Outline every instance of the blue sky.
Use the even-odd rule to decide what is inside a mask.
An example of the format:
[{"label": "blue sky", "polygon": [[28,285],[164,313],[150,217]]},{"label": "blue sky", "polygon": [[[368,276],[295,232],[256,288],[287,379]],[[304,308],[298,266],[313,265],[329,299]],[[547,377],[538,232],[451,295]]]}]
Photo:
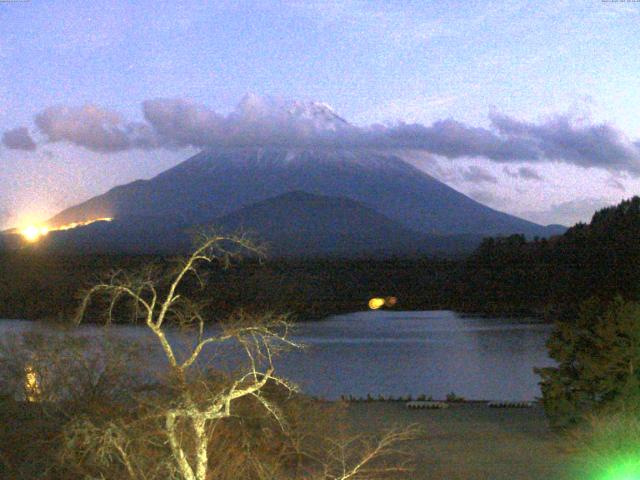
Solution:
[{"label": "blue sky", "polygon": [[[615,161],[608,153],[592,156],[579,145],[569,152],[555,154],[558,146],[541,146],[537,158],[498,160],[479,154],[448,156],[429,148],[402,152],[415,164],[459,190],[491,206],[543,223],[586,221],[595,209],[640,192],[639,174],[632,164],[640,159],[640,94],[640,3],[593,0],[553,1],[316,1],[187,2],[137,1],[33,1],[0,3],[0,133],[22,127],[28,130],[11,133],[0,150],[0,226],[43,220],[60,209],[127,181],[152,176],[194,153],[202,145],[99,151],[86,147],[72,132],[59,138],[36,123],[36,117],[50,107],[64,106],[76,111],[88,103],[118,117],[119,121],[145,123],[142,102],[155,99],[184,99],[223,116],[233,111],[246,93],[288,99],[326,102],[351,123],[363,128],[376,123],[414,122],[428,127],[439,121],[452,120],[472,129],[481,128],[505,136],[513,133],[498,131],[491,114],[528,124],[528,141],[546,142],[561,117],[568,119],[578,142],[586,142],[606,126],[607,137],[629,154],[626,163]],[[582,151],[580,159],[570,158],[575,149]],[[24,133],[38,146],[32,149]]]}]

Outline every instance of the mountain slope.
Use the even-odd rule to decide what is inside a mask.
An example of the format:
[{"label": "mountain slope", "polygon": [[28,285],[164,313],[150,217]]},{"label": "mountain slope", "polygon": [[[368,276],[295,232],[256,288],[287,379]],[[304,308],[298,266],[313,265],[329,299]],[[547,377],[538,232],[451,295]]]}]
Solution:
[{"label": "mountain slope", "polygon": [[167,222],[161,217],[127,216],[115,219],[110,222],[96,222],[88,225],[61,231],[52,231],[37,242],[27,246],[27,248],[42,251],[69,254],[110,253],[123,254],[165,254],[188,253],[192,244],[192,236],[189,225],[175,221]]},{"label": "mountain slope", "polygon": [[322,256],[326,255],[343,256],[357,256],[376,253],[386,255],[416,253],[421,246],[420,235],[405,228],[400,224],[357,202],[345,198],[322,196],[297,191],[286,193],[246,207],[212,222],[228,232],[244,231],[267,243],[270,255],[281,256]]},{"label": "mountain slope", "polygon": [[110,222],[98,222],[69,230],[53,231],[31,247],[42,251],[79,254],[86,253],[166,254],[187,253],[190,249],[194,232],[212,229],[229,234],[243,233],[267,248],[267,257],[377,257],[425,255],[436,256],[454,256],[471,252],[483,239],[478,235],[456,235],[446,236],[424,235],[408,229],[363,204],[346,198],[315,195],[297,191],[290,192],[249,205],[227,215],[195,225],[174,221],[169,223],[162,217],[123,216]]},{"label": "mountain slope", "polygon": [[304,191],[312,194],[345,197],[362,203],[409,229],[426,234],[471,234],[494,235],[518,233],[545,236],[558,232],[489,208],[467,197],[397,157],[363,150],[319,149],[287,149],[236,148],[202,152],[149,180],[141,180],[118,187],[62,212],[48,222],[54,226],[106,216],[118,218],[130,215],[146,217],[161,216],[168,222],[195,224],[228,214],[245,206],[291,191]]}]

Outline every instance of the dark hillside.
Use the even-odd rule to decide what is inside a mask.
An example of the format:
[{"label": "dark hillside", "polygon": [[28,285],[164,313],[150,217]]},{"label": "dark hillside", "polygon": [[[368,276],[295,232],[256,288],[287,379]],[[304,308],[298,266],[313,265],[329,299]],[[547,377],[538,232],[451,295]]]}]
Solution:
[{"label": "dark hillside", "polygon": [[589,224],[577,224],[561,236],[527,241],[521,236],[485,240],[475,253],[463,263],[456,283],[459,307],[471,311],[574,311],[581,302],[592,297],[608,300],[619,294],[628,299],[637,299],[640,291],[640,197],[634,197],[613,207],[609,207],[596,212]]}]

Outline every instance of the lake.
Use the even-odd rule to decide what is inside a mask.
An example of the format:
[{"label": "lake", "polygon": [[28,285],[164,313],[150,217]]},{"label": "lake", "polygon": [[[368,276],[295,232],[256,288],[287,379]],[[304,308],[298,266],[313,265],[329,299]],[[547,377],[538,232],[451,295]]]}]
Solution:
[{"label": "lake", "polygon": [[[452,392],[467,399],[480,400],[532,400],[539,396],[538,378],[532,368],[552,365],[544,346],[552,327],[532,320],[462,316],[450,311],[397,312],[378,310],[333,316],[321,321],[298,324],[293,338],[306,345],[305,350],[286,352],[275,361],[279,374],[294,381],[308,394],[327,399],[338,399],[341,395],[358,397],[373,396],[417,396],[423,394],[440,400]],[[32,322],[0,320],[0,335],[34,328]],[[112,328],[120,335],[139,337],[147,334],[143,327],[120,326]],[[80,331],[90,335],[99,335],[103,328],[83,325]]]}]

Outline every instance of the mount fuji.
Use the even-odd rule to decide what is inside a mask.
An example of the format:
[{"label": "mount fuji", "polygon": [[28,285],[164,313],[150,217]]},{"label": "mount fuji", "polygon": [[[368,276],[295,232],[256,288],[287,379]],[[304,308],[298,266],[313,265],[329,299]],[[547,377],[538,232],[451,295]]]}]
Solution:
[{"label": "mount fuji", "polygon": [[[487,207],[444,184],[396,155],[371,149],[340,147],[304,141],[317,135],[348,132],[353,127],[325,104],[310,102],[294,102],[271,111],[252,96],[243,101],[243,116],[255,125],[294,125],[298,140],[295,145],[273,144],[266,146],[227,146],[207,149],[149,180],[139,180],[120,186],[61,212],[49,220],[48,224],[53,227],[105,217],[115,218],[113,224],[94,228],[118,228],[118,235],[126,235],[128,225],[140,235],[141,225],[161,225],[164,239],[169,244],[167,229],[183,229],[190,226],[236,224],[282,244],[288,231],[293,239],[302,232],[329,239],[333,221],[351,225],[358,238],[378,238],[361,244],[384,250],[385,241],[396,251],[399,245],[411,245],[410,250],[416,251],[416,244],[427,237],[441,239],[452,236],[480,239],[484,236],[518,234],[546,237],[565,231],[560,225],[542,226]],[[316,220],[312,228],[302,224],[323,217],[323,225]],[[299,213],[287,223],[286,211]],[[331,252],[331,245],[318,250]],[[399,237],[411,238],[410,242],[400,241]],[[153,227],[144,236],[150,238]],[[285,196],[293,192],[306,193],[302,194]]]},{"label": "mount fuji", "polygon": [[63,211],[47,222],[55,226],[105,217],[121,218],[133,215],[174,219],[190,223],[202,223],[262,200],[293,191],[304,191],[311,194],[349,198],[369,206],[388,217],[417,232],[446,235],[464,233],[499,235],[518,233],[546,236],[557,231],[554,227],[545,227],[487,207],[456,191],[396,156],[360,150],[332,149],[228,148],[202,152],[149,180],[140,180],[114,188],[106,193]]}]

